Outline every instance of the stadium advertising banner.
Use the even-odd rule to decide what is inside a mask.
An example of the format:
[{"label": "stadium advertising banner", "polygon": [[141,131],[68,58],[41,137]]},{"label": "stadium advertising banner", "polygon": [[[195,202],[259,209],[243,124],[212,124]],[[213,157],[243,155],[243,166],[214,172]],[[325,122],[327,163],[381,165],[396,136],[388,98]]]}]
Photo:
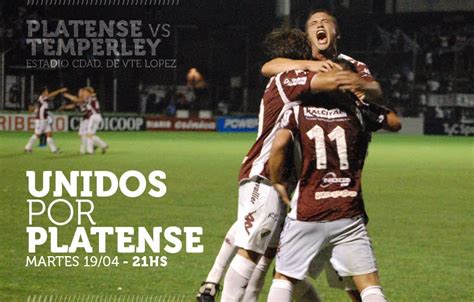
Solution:
[{"label": "stadium advertising banner", "polygon": [[258,117],[235,117],[229,116],[227,117],[221,117],[217,118],[217,131],[222,132],[257,132],[259,123]]},{"label": "stadium advertising banner", "polygon": [[159,131],[157,130],[166,131],[216,131],[216,121],[213,119],[191,118],[174,118],[164,117],[150,116],[146,116],[145,121],[146,129],[149,131]]},{"label": "stadium advertising banner", "polygon": [[[468,3],[464,1],[418,1],[165,0],[3,0],[0,9],[0,302],[345,302],[473,302],[473,150],[474,86],[467,79],[474,73],[472,45],[472,24],[458,17],[448,26],[441,24],[451,16],[434,17],[400,24],[398,14],[382,15],[383,8],[401,6],[417,10],[427,6],[422,3]],[[406,32],[416,45],[404,48]],[[457,56],[450,57],[465,44],[470,46]],[[382,31],[394,33],[389,40]]]},{"label": "stadium advertising banner", "polygon": [[[31,115],[25,114],[20,114],[0,113],[0,131],[25,131],[32,132],[35,128],[35,117]],[[55,131],[63,132],[69,130],[68,123],[68,115],[55,115],[49,122]]]},{"label": "stadium advertising banner", "polygon": [[[117,132],[126,131],[140,131],[145,130],[145,118],[137,116],[116,115],[106,116],[104,115],[101,122],[99,124],[97,130],[100,131],[119,131]],[[81,116],[73,115],[69,117],[69,131],[77,131],[80,129],[81,121],[84,118]]]},{"label": "stadium advertising banner", "polygon": [[474,122],[469,122],[471,123],[466,122],[449,120],[445,119],[433,118],[427,118],[424,122],[424,133],[427,134],[443,135],[456,136],[474,136]]}]

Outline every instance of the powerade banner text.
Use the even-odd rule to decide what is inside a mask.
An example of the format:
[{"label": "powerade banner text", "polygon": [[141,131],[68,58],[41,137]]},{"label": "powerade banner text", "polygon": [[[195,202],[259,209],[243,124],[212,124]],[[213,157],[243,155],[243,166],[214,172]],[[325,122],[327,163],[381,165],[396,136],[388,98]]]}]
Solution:
[{"label": "powerade banner text", "polygon": [[217,131],[222,132],[254,132],[258,131],[258,117],[221,117],[217,119]]}]

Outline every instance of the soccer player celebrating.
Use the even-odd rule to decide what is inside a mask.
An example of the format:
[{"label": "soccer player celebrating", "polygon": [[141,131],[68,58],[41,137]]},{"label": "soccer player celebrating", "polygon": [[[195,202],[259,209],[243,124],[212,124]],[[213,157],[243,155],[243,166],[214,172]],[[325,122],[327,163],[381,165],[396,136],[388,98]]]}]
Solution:
[{"label": "soccer player celebrating", "polygon": [[[283,112],[288,109],[299,104],[299,98],[303,95],[310,92],[314,93],[337,90],[338,86],[332,75],[323,73],[316,76],[314,72],[298,70],[294,70],[278,74],[269,81],[260,105],[260,121],[257,139],[242,163],[239,176],[239,205],[234,244],[239,248],[226,273],[223,292],[221,301],[241,301],[244,297],[250,280],[256,273],[262,276],[259,280],[263,280],[264,275],[273,256],[267,248],[273,245],[273,254],[278,240],[279,232],[277,232],[281,217],[286,214],[284,206],[279,200],[278,195],[270,183],[267,171],[267,164],[272,142],[278,129],[279,122],[283,117]],[[275,31],[269,36],[278,39],[278,43],[271,43],[271,51],[280,53],[285,49],[287,58],[301,58],[310,57],[311,53],[307,40],[302,32],[296,29]],[[307,50],[304,56],[299,53],[306,48]],[[253,296],[252,300],[245,298],[244,301],[252,301],[257,299]],[[259,261],[263,259],[265,263]]]},{"label": "soccer player celebrating", "polygon": [[60,151],[56,146],[52,137],[52,125],[48,122],[49,112],[49,104],[48,102],[58,95],[62,93],[67,91],[67,89],[63,88],[56,90],[52,92],[49,92],[47,86],[41,89],[40,95],[36,102],[35,117],[35,131],[24,148],[25,152],[32,152],[32,148],[35,141],[39,138],[41,134],[45,133],[47,138],[47,143],[53,153],[57,153]]},{"label": "soccer player celebrating", "polygon": [[378,82],[374,80],[368,68],[365,63],[358,61],[344,54],[339,53],[337,49],[337,41],[340,37],[337,19],[325,10],[315,10],[310,13],[305,26],[307,35],[312,47],[312,57],[318,61],[298,60],[294,60],[286,58],[276,58],[263,65],[262,70],[263,75],[269,77],[275,76],[279,72],[298,69],[317,71],[328,71],[335,68],[338,65],[333,61],[339,59],[351,62],[356,67],[358,74],[346,71],[340,73],[337,79],[343,89],[349,89],[354,92],[359,96],[363,94],[368,98],[374,100],[382,97],[382,91]]},{"label": "soccer player celebrating", "polygon": [[83,90],[83,96],[87,111],[86,110],[86,115],[89,115],[87,126],[86,134],[87,138],[86,152],[89,154],[93,154],[94,150],[94,144],[98,145],[101,149],[104,154],[108,148],[108,146],[100,137],[95,134],[99,126],[102,121],[102,117],[100,111],[100,106],[96,96],[95,90],[91,87],[84,87]]},{"label": "soccer player celebrating", "polygon": [[79,88],[78,97],[67,93],[63,95],[74,103],[69,106],[65,106],[64,109],[70,109],[76,106],[79,106],[80,110],[83,114],[80,124],[79,130],[79,134],[81,138],[80,154],[93,154],[95,145],[99,146],[104,154],[108,148],[108,145],[96,135],[96,132],[102,119],[99,103],[96,96],[95,91],[92,87],[85,87],[80,89]]},{"label": "soccer player celebrating", "polygon": [[375,258],[365,224],[366,215],[362,197],[361,176],[371,132],[383,127],[394,132],[400,129],[399,121],[395,114],[384,107],[372,104],[358,105],[360,101],[351,93],[336,92],[320,95],[313,106],[298,106],[286,111],[279,130],[273,143],[269,164],[269,172],[275,187],[283,201],[290,204],[283,172],[286,146],[294,139],[301,142],[303,159],[300,176],[295,193],[291,201],[291,211],[286,220],[280,239],[280,245],[276,265],[276,273],[267,301],[275,302],[292,301],[293,284],[305,278],[312,261],[324,262],[323,251],[330,249],[331,255],[330,262],[339,276],[352,278],[363,302],[381,302],[386,301],[379,284]]}]

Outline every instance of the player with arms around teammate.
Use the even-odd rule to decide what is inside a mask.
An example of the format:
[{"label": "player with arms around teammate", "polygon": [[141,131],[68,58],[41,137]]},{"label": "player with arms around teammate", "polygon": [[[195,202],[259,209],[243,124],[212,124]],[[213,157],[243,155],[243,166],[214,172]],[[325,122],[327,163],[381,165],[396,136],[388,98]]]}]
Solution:
[{"label": "player with arms around teammate", "polygon": [[35,131],[24,148],[25,152],[32,152],[32,148],[35,142],[40,136],[42,134],[46,134],[47,139],[47,143],[53,153],[57,153],[60,151],[56,146],[52,137],[52,123],[48,123],[49,111],[49,104],[48,102],[58,95],[62,93],[67,91],[67,89],[63,88],[56,90],[52,92],[49,92],[47,87],[42,88],[37,101],[36,100],[35,119]]},{"label": "player with arms around teammate", "polygon": [[[270,134],[284,107],[289,108],[299,102],[287,102],[282,99],[278,91],[278,87],[289,90],[282,85],[282,77],[288,77],[288,82],[296,72],[282,74],[270,80],[260,106],[259,122],[260,126],[257,141],[249,152],[241,168],[240,176],[241,182],[248,182],[250,174],[259,172],[251,172],[255,159],[260,156],[260,163],[263,167],[270,151],[268,147],[272,138]],[[304,33],[298,30],[282,29],[276,29],[266,36],[263,44],[264,52],[269,59],[280,57],[295,59],[311,59],[311,49]],[[208,301],[214,301],[219,289],[219,284],[224,274],[226,269],[239,248],[235,244],[235,237],[241,222],[235,222],[228,231],[213,265],[205,281],[202,285],[197,295],[197,301],[201,302]],[[278,241],[278,234],[275,234],[270,241],[268,249],[258,262],[246,287],[243,301],[257,301],[259,293],[263,287],[266,273],[275,253],[275,249]],[[310,74],[301,72],[301,76],[306,77]],[[280,87],[275,83],[279,79]],[[266,148],[262,148],[265,141]],[[268,184],[263,185],[268,189]]]},{"label": "player with arms around teammate", "polygon": [[282,200],[290,203],[282,171],[284,164],[286,146],[294,139],[300,141],[302,148],[302,169],[295,193],[291,201],[291,211],[286,220],[280,239],[280,248],[277,256],[276,273],[267,301],[276,302],[292,302],[292,292],[294,284],[300,280],[304,280],[313,261],[326,262],[321,257],[323,251],[330,250],[330,263],[339,276],[352,278],[363,302],[381,302],[386,301],[379,284],[376,261],[365,225],[365,212],[361,184],[361,176],[371,132],[383,127],[392,131],[400,130],[399,121],[395,114],[386,108],[372,104],[367,104],[362,107],[354,94],[340,92],[322,95],[310,106],[297,106],[286,112],[272,147],[269,168],[272,181]]},{"label": "player with arms around teammate", "polygon": [[280,72],[296,69],[329,71],[335,67],[342,68],[334,62],[337,58],[348,61],[356,67],[358,74],[346,71],[341,71],[336,80],[341,84],[341,88],[350,90],[356,93],[360,98],[364,93],[364,97],[374,100],[382,98],[382,91],[379,84],[373,77],[366,64],[339,52],[337,46],[337,41],[340,37],[339,27],[335,17],[325,10],[315,10],[310,12],[305,25],[305,29],[312,48],[312,57],[318,61],[298,60],[293,60],[286,58],[276,58],[264,64],[262,68],[262,75],[270,77]]},{"label": "player with arms around teammate", "polygon": [[[283,72],[270,79],[261,102],[259,117],[259,129],[256,141],[249,151],[242,164],[239,176],[239,203],[234,245],[239,248],[228,269],[225,277],[222,301],[242,301],[246,293],[246,289],[257,270],[261,271],[263,276],[272,258],[271,252],[266,250],[270,246],[275,251],[279,236],[278,227],[282,215],[286,214],[284,205],[280,201],[276,192],[270,182],[267,170],[267,165],[270,154],[271,146],[284,111],[299,104],[300,97],[308,93],[316,93],[337,90],[339,87],[332,74],[322,73],[317,75],[313,72],[300,70]],[[302,44],[292,45],[293,40],[287,38],[284,42],[288,46],[296,47],[294,51],[301,51],[305,46],[308,50],[305,56],[298,55],[300,59],[311,55],[307,40],[301,30],[290,30]],[[257,264],[261,264],[262,255],[266,255],[266,269],[257,268]],[[288,54],[288,58],[295,58],[295,56]],[[282,43],[272,45],[274,48]],[[243,301],[254,301],[246,298]]]}]

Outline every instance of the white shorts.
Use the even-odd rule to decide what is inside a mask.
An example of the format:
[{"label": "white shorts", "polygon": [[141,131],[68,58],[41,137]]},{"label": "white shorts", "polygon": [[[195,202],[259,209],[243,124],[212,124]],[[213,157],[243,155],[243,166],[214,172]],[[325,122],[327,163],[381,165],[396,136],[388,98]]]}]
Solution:
[{"label": "white shorts", "polygon": [[277,247],[279,236],[278,227],[282,220],[281,215],[286,212],[283,202],[280,201],[277,193],[269,181],[259,177],[246,181],[242,182],[239,188],[237,228],[235,240],[235,245],[241,248],[263,254],[272,242],[273,247]]},{"label": "white shorts", "polygon": [[357,290],[356,286],[351,277],[342,277],[337,273],[333,267],[330,262],[331,254],[331,248],[326,248],[317,255],[313,260],[310,265],[308,273],[312,279],[317,279],[323,271],[325,271],[326,279],[329,286],[331,288],[339,289],[347,291]]},{"label": "white shorts", "polygon": [[35,129],[34,133],[37,135],[40,135],[44,133],[52,132],[52,128],[51,123],[48,122],[48,119],[36,119],[35,122]]},{"label": "white shorts", "polygon": [[93,114],[89,119],[89,124],[87,129],[87,133],[90,135],[95,135],[99,126],[102,121],[102,116],[99,114]]},{"label": "white shorts", "polygon": [[345,277],[361,275],[371,273],[377,271],[377,266],[371,242],[369,237],[362,217],[358,217],[327,222],[308,222],[295,220],[287,217],[280,238],[280,244],[278,253],[276,259],[276,271],[289,277],[299,280],[303,280],[307,275],[312,261],[317,261],[324,262],[326,257],[323,252],[327,247],[330,251],[330,262],[339,277]]}]

